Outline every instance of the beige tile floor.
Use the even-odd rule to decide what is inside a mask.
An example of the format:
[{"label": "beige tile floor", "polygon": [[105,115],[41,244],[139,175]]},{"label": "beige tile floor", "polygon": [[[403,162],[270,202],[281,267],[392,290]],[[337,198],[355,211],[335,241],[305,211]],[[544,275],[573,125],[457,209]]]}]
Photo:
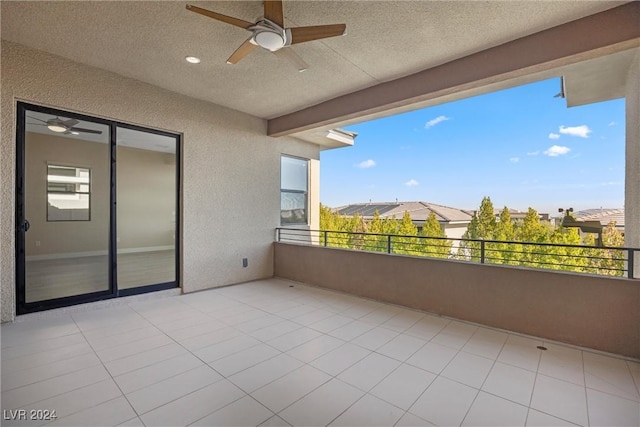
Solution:
[{"label": "beige tile floor", "polygon": [[[276,279],[271,279],[181,296],[127,304],[116,307],[2,325],[2,425],[43,425],[214,426],[298,425],[303,426],[428,426],[433,425],[504,426],[640,426],[640,363],[481,327],[403,308]],[[57,420],[12,420],[18,409],[33,410],[56,410]],[[545,344],[546,352],[535,348]]]}]

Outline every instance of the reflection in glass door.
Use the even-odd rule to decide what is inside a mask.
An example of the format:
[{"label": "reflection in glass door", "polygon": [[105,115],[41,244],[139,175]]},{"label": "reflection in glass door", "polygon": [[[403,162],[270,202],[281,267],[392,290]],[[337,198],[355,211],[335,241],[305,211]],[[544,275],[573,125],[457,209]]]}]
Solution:
[{"label": "reflection in glass door", "polygon": [[24,195],[23,204],[26,229],[24,234],[25,272],[25,303],[31,303],[93,293],[110,291],[109,268],[110,187],[110,129],[108,125],[86,120],[78,120],[67,116],[27,109],[25,113],[24,152]]},{"label": "reflection in glass door", "polygon": [[176,282],[176,213],[177,209],[176,186],[177,179],[176,166],[176,155],[177,141],[176,137],[127,127],[119,126],[117,130],[117,242],[117,279],[118,289],[124,294],[125,290],[154,284]]},{"label": "reflection in glass door", "polygon": [[49,108],[19,102],[17,111],[16,226],[16,307],[19,314],[127,295],[177,287],[178,215],[179,140],[176,135]]}]

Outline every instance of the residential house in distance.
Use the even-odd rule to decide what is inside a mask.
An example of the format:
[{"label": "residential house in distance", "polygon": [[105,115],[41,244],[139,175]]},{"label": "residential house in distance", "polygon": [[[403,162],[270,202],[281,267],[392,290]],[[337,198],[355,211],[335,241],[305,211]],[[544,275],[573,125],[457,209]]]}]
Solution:
[{"label": "residential house in distance", "polygon": [[472,218],[472,214],[468,211],[446,206],[425,202],[381,202],[379,203],[359,203],[346,205],[335,209],[340,215],[352,216],[359,214],[366,221],[370,221],[377,211],[381,218],[392,218],[401,219],[406,211],[410,214],[412,221],[420,231],[432,211],[438,220],[447,237],[452,238],[461,238],[465,232]]},{"label": "residential house in distance", "polygon": [[606,227],[610,222],[615,222],[617,231],[618,229],[624,236],[625,224],[624,208],[597,208],[595,209],[588,209],[575,212],[574,215],[577,221],[600,221],[603,227]]},{"label": "residential house in distance", "polygon": [[[509,212],[512,221],[519,220],[523,220],[527,214],[527,211],[522,211],[508,208]],[[550,215],[547,213],[539,213],[539,217],[541,221],[550,221]],[[494,208],[494,214],[498,220],[503,209]],[[472,211],[473,214],[476,211]]]}]

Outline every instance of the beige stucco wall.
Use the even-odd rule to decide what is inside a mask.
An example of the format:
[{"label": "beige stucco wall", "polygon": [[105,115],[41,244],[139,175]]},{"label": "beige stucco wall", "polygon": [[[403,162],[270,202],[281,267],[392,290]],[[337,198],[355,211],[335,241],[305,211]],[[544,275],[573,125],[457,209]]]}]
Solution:
[{"label": "beige stucco wall", "polygon": [[275,272],[276,276],[427,311],[503,329],[632,357],[640,358],[640,282],[631,280],[609,277],[602,277],[502,266],[475,264],[458,261],[431,259],[281,243],[275,243]]},{"label": "beige stucco wall", "polygon": [[[319,160],[318,146],[292,138],[271,138],[266,136],[266,122],[261,119],[206,102],[197,100],[109,72],[69,61],[62,58],[2,40],[0,172],[0,284],[2,321],[12,320],[15,312],[14,220],[15,200],[15,116],[17,100],[21,100],[183,134],[182,288],[187,292],[271,276],[273,272],[273,229],[279,225],[280,201],[280,157],[282,153]],[[241,257],[249,258],[249,267],[242,268]]]},{"label": "beige stucco wall", "polygon": [[[638,50],[631,66],[627,80],[626,93],[626,136],[625,165],[625,246],[640,248],[640,50]],[[636,252],[635,269],[635,277],[640,277],[640,252]]]}]

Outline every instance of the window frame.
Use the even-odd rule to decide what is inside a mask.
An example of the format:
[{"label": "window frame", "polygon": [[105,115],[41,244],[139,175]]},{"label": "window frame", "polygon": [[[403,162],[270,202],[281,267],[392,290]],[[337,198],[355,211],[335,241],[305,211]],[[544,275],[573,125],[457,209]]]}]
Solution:
[{"label": "window frame", "polygon": [[[305,226],[309,224],[309,175],[310,159],[286,154],[281,154],[280,159],[280,226],[298,226],[302,225]],[[305,164],[305,190],[301,190],[286,188],[283,185],[283,159],[285,158],[292,159],[304,162]],[[285,222],[283,216],[282,203],[284,194],[302,194],[304,197],[304,217],[302,221],[298,222]]]},{"label": "window frame", "polygon": [[[46,201],[47,205],[46,216],[46,222],[62,222],[91,221],[92,214],[91,216],[92,174],[91,167],[65,164],[61,164],[56,162],[47,162],[46,166],[47,170],[46,179]],[[86,219],[50,219],[48,204],[49,202],[49,194],[64,194],[87,195],[88,210]],[[49,171],[50,167],[68,168],[79,169],[84,169],[88,171],[88,183],[86,183],[89,189],[85,192],[81,191],[75,191],[71,192],[50,190]]]}]

